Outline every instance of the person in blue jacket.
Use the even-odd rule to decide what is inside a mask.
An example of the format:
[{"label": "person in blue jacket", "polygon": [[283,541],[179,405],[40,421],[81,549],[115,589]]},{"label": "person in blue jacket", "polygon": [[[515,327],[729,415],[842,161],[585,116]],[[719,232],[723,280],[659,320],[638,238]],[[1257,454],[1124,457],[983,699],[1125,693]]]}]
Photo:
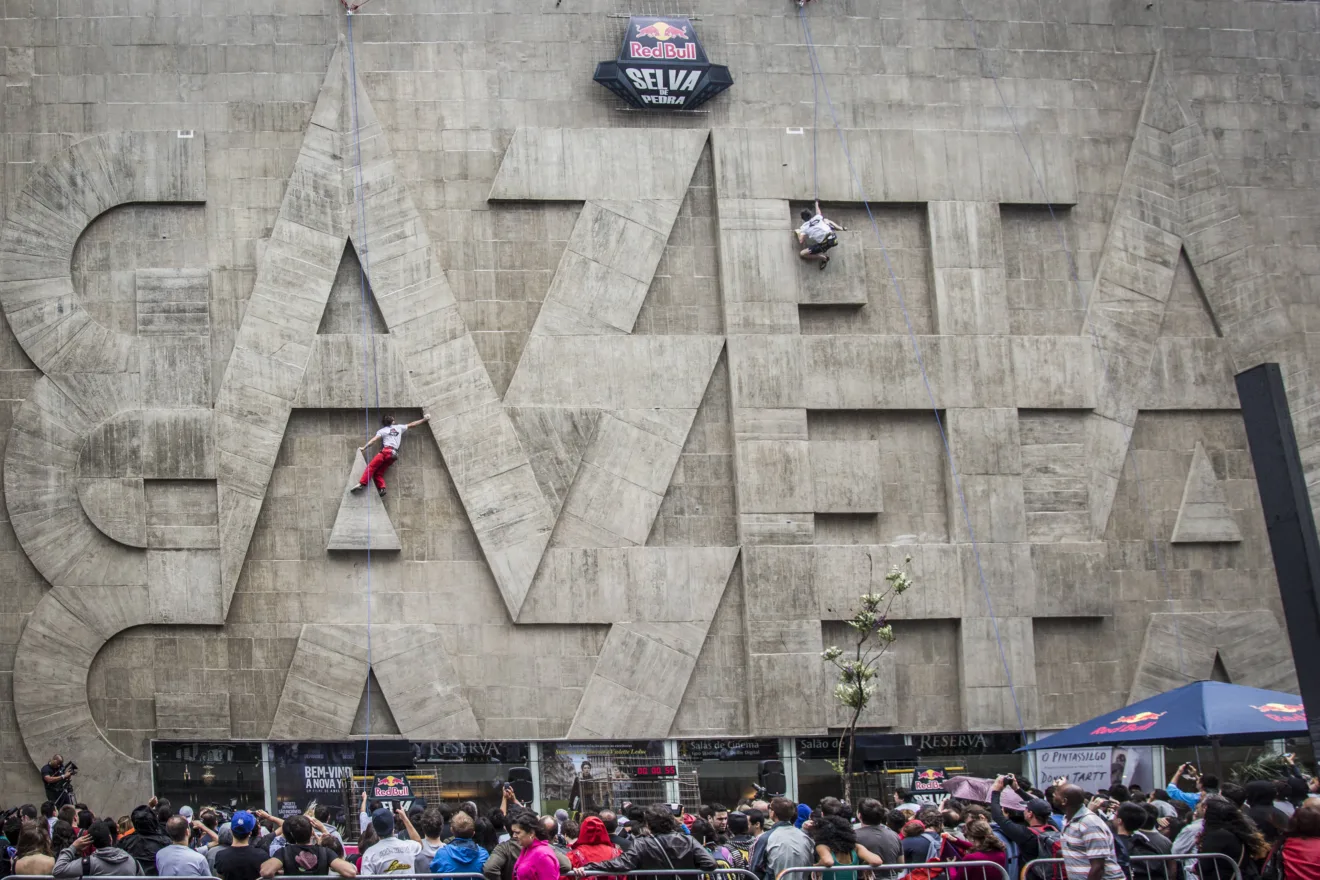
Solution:
[{"label": "person in blue jacket", "polygon": [[[1175,772],[1166,789],[1167,794],[1171,799],[1180,801],[1194,808],[1205,796],[1213,795],[1218,793],[1219,783],[1218,778],[1210,774],[1200,775],[1192,764],[1183,763]],[[1194,780],[1197,788],[1197,793],[1188,793],[1181,790],[1178,783],[1185,777]]]},{"label": "person in blue jacket", "polygon": [[460,811],[453,816],[450,822],[450,829],[454,837],[451,841],[437,850],[430,866],[430,872],[434,874],[481,874],[490,853],[474,841],[475,825],[473,818]]}]

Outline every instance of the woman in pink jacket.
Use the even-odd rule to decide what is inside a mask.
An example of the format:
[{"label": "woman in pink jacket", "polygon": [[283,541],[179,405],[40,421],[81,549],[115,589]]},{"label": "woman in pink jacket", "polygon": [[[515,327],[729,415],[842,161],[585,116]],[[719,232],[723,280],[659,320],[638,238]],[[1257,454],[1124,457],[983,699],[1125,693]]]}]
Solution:
[{"label": "woman in pink jacket", "polygon": [[548,834],[532,813],[524,813],[514,818],[510,825],[510,838],[522,848],[514,867],[514,880],[559,880],[560,874],[559,862],[553,850],[547,841]]}]

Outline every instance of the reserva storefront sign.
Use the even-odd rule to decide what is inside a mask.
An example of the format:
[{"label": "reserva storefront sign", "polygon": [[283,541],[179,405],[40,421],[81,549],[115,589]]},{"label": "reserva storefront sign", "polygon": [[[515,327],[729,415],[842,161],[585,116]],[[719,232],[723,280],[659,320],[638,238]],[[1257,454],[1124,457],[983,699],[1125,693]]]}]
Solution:
[{"label": "reserva storefront sign", "polygon": [[612,91],[633,107],[638,109],[693,110],[733,84],[728,67],[710,63],[689,18],[630,17],[617,60],[598,63],[594,80]]}]

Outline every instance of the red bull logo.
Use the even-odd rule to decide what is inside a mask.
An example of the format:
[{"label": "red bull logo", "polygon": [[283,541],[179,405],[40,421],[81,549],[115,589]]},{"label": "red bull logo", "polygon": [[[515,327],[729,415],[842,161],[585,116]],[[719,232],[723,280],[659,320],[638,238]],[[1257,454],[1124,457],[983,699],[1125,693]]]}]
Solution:
[{"label": "red bull logo", "polygon": [[373,788],[373,797],[380,798],[402,798],[411,797],[411,789],[406,779],[393,775],[378,777]]},{"label": "red bull logo", "polygon": [[1163,715],[1168,713],[1163,712],[1157,713],[1148,711],[1144,711],[1130,715],[1119,716],[1107,724],[1103,724],[1092,731],[1091,735],[1105,735],[1146,731],[1155,726]]},{"label": "red bull logo", "polygon": [[[632,59],[691,61],[697,61],[697,45],[690,37],[687,28],[661,21],[657,21],[637,28],[633,39],[629,41],[629,54]],[[654,46],[649,46],[642,42],[643,38],[656,41]]]},{"label": "red bull logo", "polygon": [[1305,723],[1306,719],[1303,704],[1290,704],[1271,702],[1258,706],[1252,706],[1270,719],[1277,722],[1298,722]]},{"label": "red bull logo", "polygon": [[936,768],[925,768],[919,767],[914,770],[912,789],[916,791],[938,791],[942,790],[947,776],[943,770]]},{"label": "red bull logo", "polygon": [[662,21],[638,28],[636,37],[650,37],[662,42],[672,39],[679,39],[688,40],[689,38],[686,28],[675,26]]}]

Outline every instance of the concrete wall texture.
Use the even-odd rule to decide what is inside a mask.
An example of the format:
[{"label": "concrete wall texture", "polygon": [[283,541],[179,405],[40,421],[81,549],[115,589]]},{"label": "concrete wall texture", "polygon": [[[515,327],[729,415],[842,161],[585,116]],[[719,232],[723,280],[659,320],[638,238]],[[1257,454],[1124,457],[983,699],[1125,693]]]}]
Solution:
[{"label": "concrete wall texture", "polygon": [[[355,17],[352,59],[336,0],[3,0],[0,4],[0,386],[5,498],[0,549],[0,790],[37,795],[36,764],[58,749],[83,765],[83,797],[119,808],[146,790],[151,737],[312,739],[350,736],[368,678],[383,707],[375,730],[423,738],[600,738],[817,733],[839,723],[819,651],[838,637],[855,598],[909,554],[919,587],[895,609],[897,638],[869,724],[898,731],[1018,729],[1060,726],[1217,669],[1237,683],[1296,687],[1232,374],[1267,359],[1283,363],[1305,462],[1319,481],[1320,4],[1189,0],[818,0],[808,16],[849,156],[830,125],[819,132],[819,196],[848,230],[828,272],[797,262],[788,229],[813,189],[813,82],[796,8],[784,1],[373,0]],[[628,13],[692,16],[712,60],[729,65],[737,85],[696,113],[632,112],[590,79],[595,62],[614,57]],[[386,499],[350,495],[367,404],[434,421],[407,438]],[[885,246],[872,234],[848,160],[856,163]],[[930,377],[929,396],[913,356],[910,326]],[[932,394],[958,470],[945,457]]]}]

